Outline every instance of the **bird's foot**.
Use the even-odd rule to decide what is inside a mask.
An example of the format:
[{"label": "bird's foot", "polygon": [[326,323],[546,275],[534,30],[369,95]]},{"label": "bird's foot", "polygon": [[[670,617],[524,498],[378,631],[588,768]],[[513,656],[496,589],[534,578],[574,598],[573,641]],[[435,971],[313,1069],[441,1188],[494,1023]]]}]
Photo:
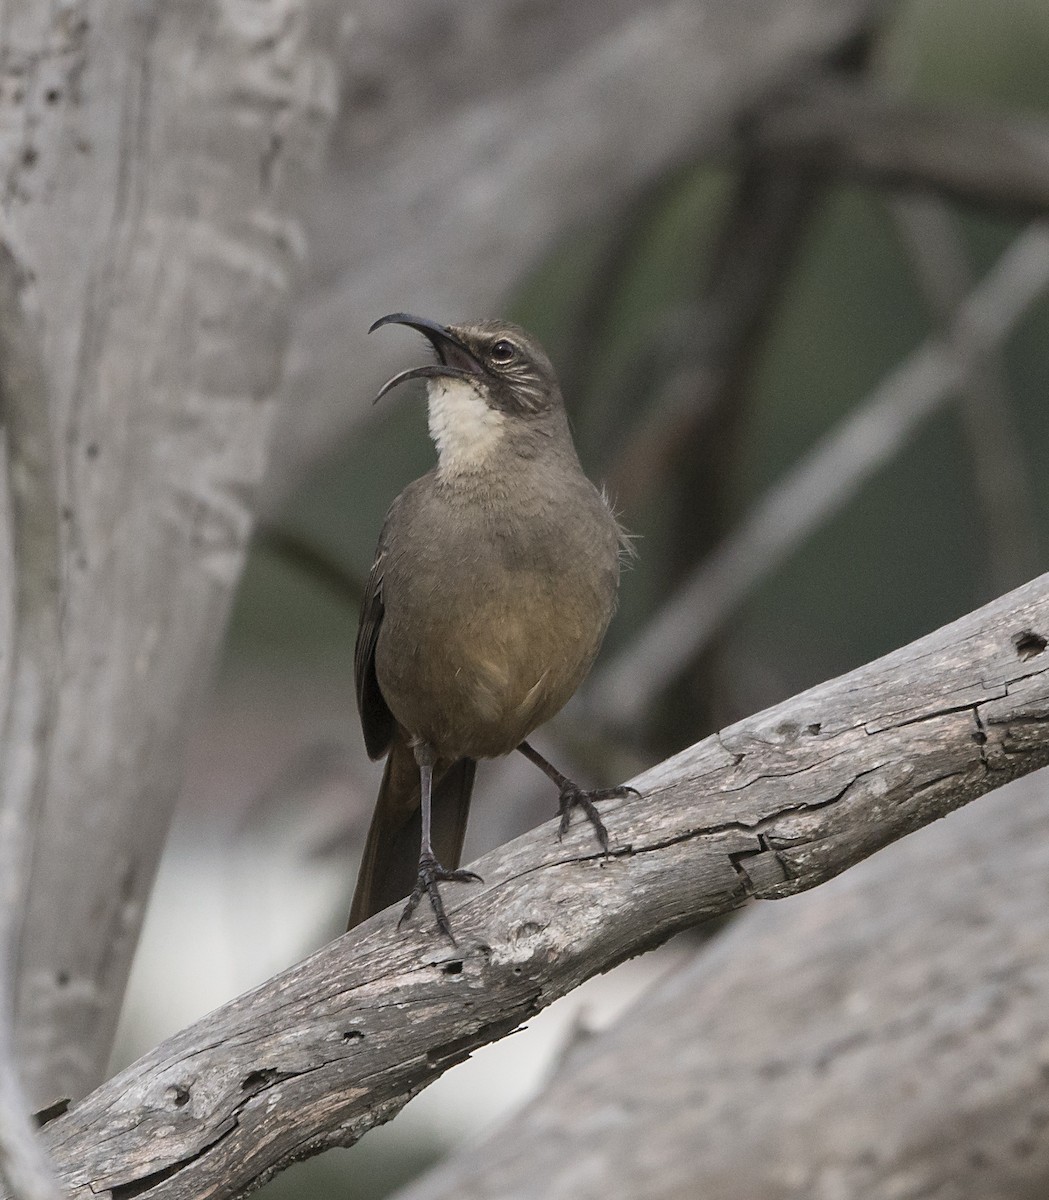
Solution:
[{"label": "bird's foot", "polygon": [[605,854],[609,854],[609,843],[608,832],[596,808],[596,802],[631,795],[640,796],[638,790],[625,785],[604,789],[584,790],[567,780],[561,788],[559,805],[560,821],[557,839],[562,840],[570,825],[572,812],[576,808],[581,809],[593,827],[596,838]]},{"label": "bird's foot", "polygon": [[450,870],[443,867],[432,854],[423,854],[419,860],[417,881],[398,923],[398,929],[411,916],[424,893],[428,896],[440,931],[444,935],[455,945],[456,942],[446,915],[438,887],[438,882],[483,882],[482,878],[474,872],[462,869]]}]

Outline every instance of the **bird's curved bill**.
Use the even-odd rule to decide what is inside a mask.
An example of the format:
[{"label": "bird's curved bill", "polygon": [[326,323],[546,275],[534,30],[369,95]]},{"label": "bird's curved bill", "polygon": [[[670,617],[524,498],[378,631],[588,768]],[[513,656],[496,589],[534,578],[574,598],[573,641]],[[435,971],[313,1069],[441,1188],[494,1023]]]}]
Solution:
[{"label": "bird's curved bill", "polygon": [[402,324],[421,332],[431,343],[440,361],[436,363],[409,369],[401,372],[389,379],[378,392],[373,403],[395,387],[411,379],[420,378],[475,377],[485,373],[484,365],[462,341],[448,328],[434,321],[404,313],[392,313],[378,319],[369,329],[369,334],[386,324]]},{"label": "bird's curved bill", "polygon": [[419,378],[444,378],[457,376],[469,378],[473,376],[473,372],[447,366],[443,364],[430,364],[405,370],[398,373],[384,383],[374,398],[373,404],[378,402],[384,395],[399,385],[409,380]]}]

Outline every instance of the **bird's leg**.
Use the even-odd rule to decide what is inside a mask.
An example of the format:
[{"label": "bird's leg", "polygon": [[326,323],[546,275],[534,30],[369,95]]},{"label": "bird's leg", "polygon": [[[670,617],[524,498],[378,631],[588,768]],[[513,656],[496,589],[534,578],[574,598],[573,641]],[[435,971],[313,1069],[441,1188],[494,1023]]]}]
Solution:
[{"label": "bird's leg", "polygon": [[582,810],[591,823],[598,841],[605,853],[609,851],[608,832],[595,806],[595,801],[641,794],[635,789],[626,785],[604,789],[584,790],[560,772],[525,740],[516,748],[527,758],[544,772],[559,789],[560,797],[559,807],[560,819],[558,838],[562,838],[569,828],[572,810],[578,807]]},{"label": "bird's leg", "polygon": [[439,863],[434,853],[431,838],[431,806],[433,766],[437,755],[428,744],[420,742],[415,745],[414,752],[420,772],[421,808],[421,839],[417,881],[398,923],[398,928],[410,917],[425,892],[429,898],[439,930],[456,945],[437,885],[439,881],[472,882],[483,882],[477,873],[465,870],[448,870]]}]

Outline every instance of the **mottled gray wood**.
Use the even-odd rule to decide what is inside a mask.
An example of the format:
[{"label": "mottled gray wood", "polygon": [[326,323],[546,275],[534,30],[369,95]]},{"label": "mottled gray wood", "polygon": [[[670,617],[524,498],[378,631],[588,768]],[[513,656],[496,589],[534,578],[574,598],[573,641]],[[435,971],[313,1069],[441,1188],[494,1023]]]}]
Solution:
[{"label": "mottled gray wood", "polygon": [[446,889],[448,911],[461,942],[457,949],[440,940],[422,914],[397,933],[395,910],[388,910],[298,965],[176,1035],[48,1125],[45,1134],[56,1163],[73,1192],[87,1197],[107,1189],[156,1197],[234,1196],[296,1158],[354,1139],[397,1112],[411,1095],[478,1046],[497,1038],[588,977],[706,917],[728,911],[752,897],[783,897],[814,887],[908,832],[1049,761],[1049,581],[1048,574],[900,651],[728,728],[634,780],[644,795],[608,804],[603,811],[617,848],[610,859],[596,853],[588,828],[576,825],[561,844],[546,825],[473,864],[488,880],[484,886]]},{"label": "mottled gray wood", "polygon": [[510,1121],[397,1195],[397,1200],[853,1200],[1037,1200],[1049,1194],[1049,845],[1046,832],[1049,778],[1043,771],[894,846],[827,885],[785,904],[754,906],[685,970],[676,973],[626,1013],[613,1029],[576,1047],[553,1084]]},{"label": "mottled gray wood", "polygon": [[[301,235],[287,210],[288,180],[317,158],[335,98],[332,75],[312,41],[306,10],[299,0],[220,4],[88,0],[64,5],[12,0],[0,16],[0,170],[4,239],[39,296],[41,331],[61,521],[62,620],[57,709],[50,720],[20,957],[16,1036],[36,1105],[81,1094],[102,1076],[153,871],[178,789],[185,735],[200,706],[249,533],[250,501],[265,467]],[[5,759],[25,748],[7,743]]]}]

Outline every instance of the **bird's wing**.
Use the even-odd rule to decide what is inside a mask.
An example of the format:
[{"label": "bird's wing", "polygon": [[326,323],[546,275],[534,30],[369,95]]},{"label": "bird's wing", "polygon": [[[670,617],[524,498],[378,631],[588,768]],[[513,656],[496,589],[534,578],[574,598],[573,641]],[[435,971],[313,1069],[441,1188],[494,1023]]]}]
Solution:
[{"label": "bird's wing", "polygon": [[383,571],[387,553],[387,532],[393,512],[392,508],[384,524],[375,558],[365,587],[355,648],[354,664],[357,700],[366,748],[371,758],[377,759],[388,751],[394,729],[394,718],[382,694],[377,678],[375,664],[376,648],[384,614],[382,591]]}]

